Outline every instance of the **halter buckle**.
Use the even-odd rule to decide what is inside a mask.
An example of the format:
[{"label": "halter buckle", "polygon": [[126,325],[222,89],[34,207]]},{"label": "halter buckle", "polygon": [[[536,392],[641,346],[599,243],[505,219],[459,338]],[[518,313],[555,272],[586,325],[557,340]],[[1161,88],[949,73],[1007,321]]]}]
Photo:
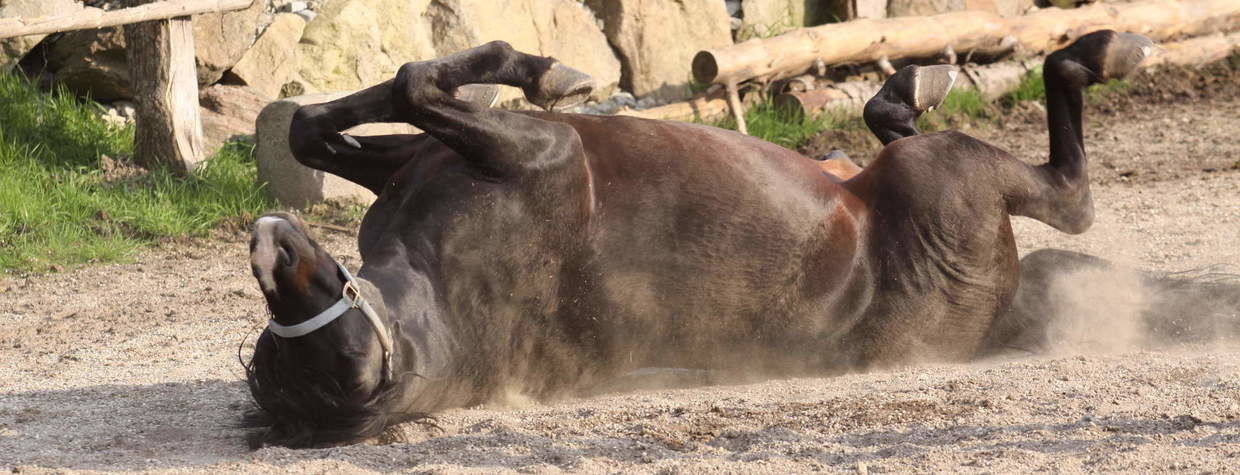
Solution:
[{"label": "halter buckle", "polygon": [[360,308],[361,304],[361,299],[360,292],[354,284],[354,280],[350,279],[345,282],[342,291],[342,297],[346,299],[350,302],[350,308]]}]

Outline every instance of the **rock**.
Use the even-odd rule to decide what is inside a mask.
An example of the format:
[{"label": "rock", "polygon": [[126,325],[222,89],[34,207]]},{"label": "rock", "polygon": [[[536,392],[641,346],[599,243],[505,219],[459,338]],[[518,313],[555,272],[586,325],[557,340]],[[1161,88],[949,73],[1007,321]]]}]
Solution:
[{"label": "rock", "polygon": [[230,139],[235,137],[255,134],[255,124],[260,113],[274,98],[247,86],[217,84],[202,90],[199,95],[200,105],[200,116],[202,121],[204,142],[208,151],[214,151]]},{"label": "rock", "polygon": [[888,15],[891,17],[931,15],[955,11],[961,11],[965,9],[965,0],[890,0],[888,4]]},{"label": "rock", "polygon": [[276,16],[272,23],[230,71],[241,83],[250,86],[260,93],[271,98],[280,97],[281,91],[297,69],[297,46],[305,29],[306,23],[302,17],[294,13],[283,13]]},{"label": "rock", "polygon": [[[266,189],[269,194],[285,206],[300,208],[310,204],[328,199],[354,200],[366,204],[371,203],[376,196],[368,190],[337,176],[303,166],[293,158],[288,142],[289,126],[293,114],[301,105],[327,102],[344,96],[349,93],[335,93],[292,97],[272,103],[263,109],[257,120],[256,147],[255,151],[259,183],[267,182]],[[421,133],[409,124],[365,124],[348,130],[349,135],[359,136]]]},{"label": "rock", "polygon": [[429,0],[334,0],[326,5],[315,19],[307,25],[298,48],[298,56],[302,58],[296,80],[305,91],[346,91],[355,90],[390,79],[404,62],[429,59],[437,56],[432,39],[435,34],[430,27],[430,23],[423,15]]},{"label": "rock", "polygon": [[[0,2],[0,18],[32,18],[56,14],[65,14],[80,11],[83,7],[80,2],[73,0],[6,0]],[[32,49],[47,35],[34,35],[0,40],[0,72],[6,72],[10,70]]]},{"label": "rock", "polygon": [[690,67],[692,58],[699,50],[731,45],[730,22],[723,2],[716,0],[589,0],[589,4],[602,18],[606,36],[621,58],[623,75],[620,85],[637,96],[653,95],[663,100],[676,100],[686,97],[690,92],[688,82],[691,77]]},{"label": "rock", "polygon": [[130,84],[130,75],[123,31],[120,27],[74,31],[66,33],[53,42],[42,44],[21,63],[25,70],[40,70],[54,74],[55,80],[77,95],[88,96],[97,101],[105,102],[132,99]]},{"label": "rock", "polygon": [[738,40],[755,37],[767,37],[776,35],[795,28],[815,25],[824,21],[823,16],[825,9],[819,6],[823,2],[807,2],[803,0],[744,0],[742,4],[742,15],[743,21],[741,29],[738,33]]},{"label": "rock", "polygon": [[193,17],[193,24],[197,71],[199,84],[204,85],[214,83],[220,79],[224,72],[236,64],[256,40],[259,32],[270,20],[264,21],[265,13],[274,0],[255,1],[248,9],[228,12],[200,14]]},{"label": "rock", "polygon": [[[77,95],[88,95],[97,101],[109,101],[121,99],[132,99],[129,82],[129,70],[122,27],[105,28],[67,32],[53,42],[44,42],[21,63],[27,71],[39,71],[53,74],[57,80]],[[194,16],[194,30],[197,71],[200,85],[207,85],[219,80],[224,71],[234,65],[252,44],[264,17],[266,6],[280,0],[260,0],[248,9],[235,12],[198,15]]]},{"label": "rock", "polygon": [[[494,40],[506,40],[520,51],[555,57],[564,63],[593,76],[597,82],[594,98],[605,99],[620,81],[620,65],[591,12],[572,0],[333,0],[306,28],[299,49],[302,62],[294,81],[306,91],[338,91],[359,89],[391,78],[402,63],[447,55]],[[505,90],[505,100],[521,96],[515,89]]]}]

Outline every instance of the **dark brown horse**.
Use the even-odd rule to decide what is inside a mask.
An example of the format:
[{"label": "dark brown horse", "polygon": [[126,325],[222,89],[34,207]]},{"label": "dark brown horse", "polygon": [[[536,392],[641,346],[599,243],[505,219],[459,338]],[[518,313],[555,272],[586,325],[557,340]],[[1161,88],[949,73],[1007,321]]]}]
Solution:
[{"label": "dark brown horse", "polygon": [[[505,84],[518,87],[537,105],[569,104],[589,90],[588,78],[550,59],[526,55],[497,42],[437,60],[405,64],[394,79],[331,103],[302,107],[294,117],[290,141],[298,161],[361,184],[379,195],[360,226],[359,247],[364,262],[355,280],[312,240],[297,217],[278,213],[258,220],[251,245],[253,269],[274,317],[246,369],[257,406],[255,443],[307,446],[359,441],[395,423],[448,407],[478,404],[507,391],[548,399],[644,367],[721,368],[777,374],[820,373],[900,364],[923,359],[969,360],[1014,340],[1024,325],[1002,324],[1021,275],[1009,215],[1029,216],[1069,233],[1085,232],[1093,218],[1082,138],[1082,91],[1087,85],[1130,73],[1150,49],[1144,37],[1101,30],[1049,56],[1044,67],[1050,135],[1049,162],[1035,167],[957,131],[918,135],[912,121],[950,89],[953,71],[911,67],[894,76],[866,109],[866,120],[887,146],[866,169],[825,173],[819,163],[767,142],[712,127],[632,118],[494,110],[470,101],[466,84]],[[410,122],[427,133],[420,135],[352,138],[340,132],[363,122]]]}]

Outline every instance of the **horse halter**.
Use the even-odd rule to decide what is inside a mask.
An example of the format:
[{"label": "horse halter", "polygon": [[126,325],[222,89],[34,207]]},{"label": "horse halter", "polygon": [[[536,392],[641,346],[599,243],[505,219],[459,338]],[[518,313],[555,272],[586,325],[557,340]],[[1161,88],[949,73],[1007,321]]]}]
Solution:
[{"label": "horse halter", "polygon": [[343,288],[341,299],[331,306],[313,317],[295,325],[283,325],[272,319],[268,321],[268,330],[278,336],[285,338],[295,338],[307,335],[325,326],[352,309],[360,309],[374,329],[383,350],[383,377],[385,381],[391,381],[393,369],[391,361],[392,355],[393,341],[388,330],[372,307],[361,294],[353,277],[343,265],[337,264],[346,281]]}]

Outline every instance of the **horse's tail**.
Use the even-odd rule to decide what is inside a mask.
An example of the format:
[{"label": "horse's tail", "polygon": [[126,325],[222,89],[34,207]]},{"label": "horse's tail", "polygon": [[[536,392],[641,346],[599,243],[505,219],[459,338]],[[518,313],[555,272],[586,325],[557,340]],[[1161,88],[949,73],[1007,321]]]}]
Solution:
[{"label": "horse's tail", "polygon": [[1172,273],[1159,273],[1135,270],[1095,256],[1063,250],[1041,249],[1022,258],[1019,288],[1009,310],[999,315],[989,334],[989,343],[982,353],[998,353],[1013,350],[1036,352],[1059,349],[1086,352],[1158,347],[1174,344],[1213,342],[1223,340],[1240,340],[1240,275],[1205,269]]}]

